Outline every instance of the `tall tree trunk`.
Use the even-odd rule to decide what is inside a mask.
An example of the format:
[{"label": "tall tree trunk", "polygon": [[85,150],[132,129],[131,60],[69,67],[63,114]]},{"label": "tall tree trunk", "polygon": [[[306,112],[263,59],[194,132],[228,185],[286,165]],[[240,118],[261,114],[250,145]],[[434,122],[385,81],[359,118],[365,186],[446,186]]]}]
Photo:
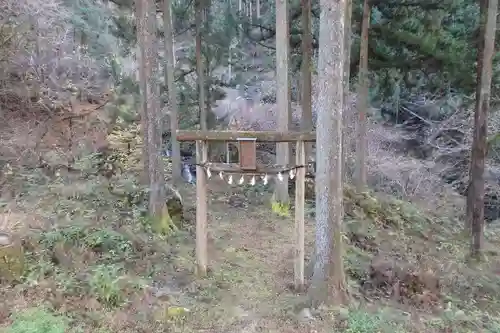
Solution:
[{"label": "tall tree trunk", "polygon": [[494,51],[494,47],[496,28],[496,20],[498,5],[498,0],[480,0],[480,43],[478,51],[478,60],[476,98],[473,140],[471,150],[471,162],[469,178],[469,184],[467,196],[467,219],[466,223],[468,231],[472,231],[471,252],[471,256],[476,258],[480,257],[483,246],[484,212],[484,200],[485,188],[484,179],[485,161],[487,153],[487,119],[490,107],[490,99],[492,75],[492,62]]},{"label": "tall tree trunk", "polygon": [[202,0],[195,0],[196,8],[196,68],[198,80],[198,100],[200,120],[200,125],[202,130],[207,130],[207,111],[205,107],[205,96],[204,71],[202,51],[202,39],[203,15],[203,11]]},{"label": "tall tree trunk", "polygon": [[[233,54],[232,56],[233,50],[233,36],[231,35],[229,46],[228,65],[228,81],[229,83],[232,79],[232,68]],[[233,13],[232,0],[230,0],[229,2],[228,0],[229,12],[232,16]],[[238,35],[235,36],[238,37]]]},{"label": "tall tree trunk", "polygon": [[256,0],[256,19],[259,20],[260,20],[261,16],[261,4],[260,0]]},{"label": "tall tree trunk", "polygon": [[251,0],[248,3],[248,15],[250,23],[251,24],[253,23],[254,17],[253,5]]},{"label": "tall tree trunk", "polygon": [[[212,86],[211,75],[210,63],[212,62],[213,56],[207,49],[207,52],[201,52],[202,57],[203,71],[203,81],[204,93],[203,97],[205,104],[205,109],[206,127],[209,131],[214,128],[216,124],[216,118],[215,114],[211,111],[211,100],[212,98],[210,88]],[[203,4],[204,8],[203,11],[205,14],[203,18],[203,31],[208,33],[211,29],[212,17],[211,4],[212,4],[210,0],[203,0]],[[210,148],[209,150],[209,156],[210,154]],[[208,145],[212,147],[212,145]]]},{"label": "tall tree trunk", "polygon": [[156,2],[153,0],[148,0],[148,7],[147,20],[148,32],[147,36],[148,46],[146,56],[148,64],[148,73],[147,106],[149,115],[148,120],[148,146],[150,182],[149,209],[150,215],[154,217],[160,217],[164,212],[166,205],[166,201],[164,169],[162,154],[162,144],[163,118],[161,113],[160,102],[159,67],[158,57],[159,43],[157,37],[157,27]]},{"label": "tall tree trunk", "polygon": [[238,28],[238,32],[239,42],[241,45],[243,38],[243,34],[242,30],[241,17],[243,14],[243,0],[238,0],[238,23],[239,21]]},{"label": "tall tree trunk", "polygon": [[313,303],[317,305],[323,302],[337,304],[348,302],[348,293],[343,263],[342,224],[343,212],[342,153],[342,119],[344,97],[343,92],[343,64],[345,60],[345,45],[344,40],[345,26],[346,0],[320,0],[321,13],[320,18],[318,71],[318,85],[319,89],[316,108],[318,113],[317,126],[317,140],[316,159],[317,163],[316,182],[316,244],[315,265],[312,279],[311,292]]},{"label": "tall tree trunk", "polygon": [[[302,79],[301,90],[302,94],[301,98],[302,112],[302,118],[301,125],[303,131],[310,131],[313,129],[312,110],[312,103],[311,99],[312,93],[311,67],[312,49],[311,17],[311,0],[302,0],[302,29],[303,33],[302,38]],[[312,148],[311,143],[306,143],[306,156],[307,160],[310,160]]]},{"label": "tall tree trunk", "polygon": [[139,46],[139,63],[138,74],[140,85],[140,91],[141,103],[140,108],[141,130],[143,137],[142,156],[143,154],[143,170],[142,181],[145,185],[150,183],[148,165],[149,167],[149,156],[146,142],[148,142],[148,125],[149,121],[148,119],[147,98],[146,94],[147,90],[147,75],[146,42],[147,28],[146,15],[144,14],[147,9],[147,0],[136,0],[135,5],[137,25],[137,38]]},{"label": "tall tree trunk", "polygon": [[366,117],[369,101],[368,55],[368,44],[371,6],[369,0],[364,0],[363,15],[361,33],[360,56],[358,91],[358,112],[356,145],[355,182],[357,190],[361,191],[366,187],[367,181],[366,159],[367,153],[367,143],[366,139],[367,123]]},{"label": "tall tree trunk", "polygon": [[141,63],[140,67],[141,73],[141,95],[143,103],[143,122],[145,154],[146,159],[144,167],[147,171],[150,189],[149,194],[149,214],[154,217],[159,217],[163,214],[165,207],[165,196],[164,169],[161,156],[161,144],[162,120],[160,108],[159,83],[157,79],[158,71],[158,43],[156,37],[157,28],[156,7],[155,2],[151,0],[143,0],[138,3],[139,37],[141,52]]},{"label": "tall tree trunk", "polygon": [[210,19],[211,21],[212,9],[212,1],[210,0],[203,0],[203,11],[204,15],[203,18],[205,25],[205,29],[209,29]]},{"label": "tall tree trunk", "polygon": [[171,137],[172,155],[172,177],[175,184],[181,180],[181,167],[180,146],[176,137],[176,133],[178,126],[178,109],[177,92],[174,75],[175,56],[174,51],[174,39],[172,27],[171,6],[170,0],[164,0],[163,16],[165,45],[165,80],[168,91],[168,102]]},{"label": "tall tree trunk", "polygon": [[[286,132],[289,128],[291,123],[290,102],[289,62],[289,38],[288,9],[287,0],[276,0],[276,70],[277,92],[278,120],[278,130]],[[289,204],[288,183],[288,176],[286,173],[282,182],[276,183],[274,199],[281,204]],[[290,148],[288,143],[277,143],[277,162],[280,166],[289,164]]]},{"label": "tall tree trunk", "polygon": [[[347,0],[345,18],[345,34],[344,39],[345,57],[343,77],[344,89],[343,96],[344,100],[343,125],[343,129],[348,129],[353,118],[352,112],[346,112],[351,110],[348,105],[350,93],[350,67],[352,23],[352,0]],[[342,154],[343,176],[344,183],[347,181],[349,170],[347,162],[351,153],[351,149],[352,143],[349,135],[344,135],[342,145]]]}]

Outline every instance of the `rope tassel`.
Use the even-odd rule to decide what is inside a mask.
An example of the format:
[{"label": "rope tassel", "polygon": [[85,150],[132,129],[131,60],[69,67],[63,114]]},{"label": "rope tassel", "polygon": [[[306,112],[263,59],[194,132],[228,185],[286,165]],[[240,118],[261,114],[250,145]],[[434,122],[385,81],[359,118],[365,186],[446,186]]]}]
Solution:
[{"label": "rope tassel", "polygon": [[277,177],[280,182],[284,181],[283,180],[283,176],[281,172],[279,172]]}]

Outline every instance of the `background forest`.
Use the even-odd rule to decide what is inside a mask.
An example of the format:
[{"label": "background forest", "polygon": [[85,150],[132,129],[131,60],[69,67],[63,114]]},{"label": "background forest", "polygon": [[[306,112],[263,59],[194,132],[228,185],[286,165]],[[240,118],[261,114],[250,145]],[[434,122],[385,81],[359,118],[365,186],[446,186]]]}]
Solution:
[{"label": "background forest", "polygon": [[[12,333],[115,332],[352,332],[500,332],[500,235],[500,116],[497,111],[500,88],[499,53],[494,53],[487,144],[484,242],[481,261],[470,261],[470,236],[463,233],[474,120],[478,50],[481,40],[479,3],[471,0],[371,0],[367,50],[367,88],[363,89],[362,27],[364,2],[353,0],[345,69],[344,131],[345,169],[343,237],[345,278],[349,299],[341,304],[312,307],[307,294],[293,290],[293,206],[276,206],[272,183],[240,184],[213,178],[209,183],[209,270],[206,277],[195,276],[196,149],[194,143],[180,142],[179,155],[172,128],[187,129],[205,129],[222,130],[278,130],[281,126],[279,102],[289,96],[291,130],[315,128],[320,108],[317,103],[322,88],[318,69],[320,42],[320,1],[288,0],[289,66],[283,66],[280,50],[286,43],[276,2],[265,0],[176,0],[163,2],[123,0],[0,0],[0,279],[0,331]],[[358,192],[354,185],[359,169],[355,140],[358,108],[366,103],[366,189]],[[315,201],[314,176],[306,184],[306,278],[313,276]],[[280,149],[270,145],[258,145],[258,162],[273,165]],[[211,159],[218,161],[235,158],[222,144],[210,146]],[[310,17],[311,65],[303,60]],[[161,184],[160,206],[155,206],[152,186]],[[140,20],[139,13],[156,12],[156,20]],[[304,72],[311,72],[312,92],[304,84]],[[293,180],[284,185],[287,195],[295,192]],[[149,126],[162,136],[149,135],[140,130]],[[312,100],[310,120],[302,108]],[[165,200],[169,214],[159,214]],[[287,72],[289,89],[282,80]]]}]

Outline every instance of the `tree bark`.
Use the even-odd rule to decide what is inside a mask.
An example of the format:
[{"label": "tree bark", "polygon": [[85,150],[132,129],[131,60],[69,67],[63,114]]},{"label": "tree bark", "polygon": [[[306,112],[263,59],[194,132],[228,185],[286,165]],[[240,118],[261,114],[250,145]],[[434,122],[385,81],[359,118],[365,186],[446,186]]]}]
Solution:
[{"label": "tree bark", "polygon": [[492,74],[492,61],[494,53],[494,47],[496,28],[496,18],[497,14],[498,0],[480,0],[480,43],[478,51],[476,102],[475,108],[473,140],[471,150],[471,162],[469,178],[469,184],[467,196],[467,218],[466,223],[467,231],[472,233],[471,246],[471,256],[479,259],[483,246],[484,212],[484,200],[485,188],[484,179],[485,161],[487,154],[488,147],[487,142],[487,122],[490,106],[490,101]]},{"label": "tree bark", "polygon": [[168,91],[168,100],[169,116],[171,137],[172,155],[172,176],[174,183],[178,183],[181,179],[181,167],[180,146],[175,134],[178,128],[178,110],[177,91],[175,83],[174,71],[175,61],[173,28],[172,28],[171,5],[170,0],[164,0],[163,20],[164,24],[165,52],[165,80]]},{"label": "tree bark", "polygon": [[356,144],[355,182],[357,191],[362,191],[366,188],[367,180],[366,160],[367,152],[367,144],[366,140],[367,122],[366,116],[369,102],[369,89],[368,66],[368,44],[371,6],[369,0],[364,0],[362,26],[361,30],[360,59],[358,90],[358,111]]},{"label": "tree bark", "polygon": [[164,212],[166,201],[164,170],[162,155],[162,143],[163,121],[160,105],[159,66],[158,57],[159,43],[157,39],[157,26],[156,5],[155,1],[149,0],[147,10],[147,49],[146,54],[148,73],[147,90],[146,95],[147,99],[148,121],[148,141],[147,141],[149,160],[150,187],[149,204],[149,214],[154,217],[160,217]]},{"label": "tree bark", "polygon": [[[345,34],[344,39],[345,57],[343,77],[344,89],[343,94],[345,111],[350,109],[347,104],[349,102],[350,90],[350,66],[352,31],[352,0],[347,0],[345,18]],[[343,135],[342,152],[343,178],[344,183],[349,179],[349,170],[347,162],[352,150],[352,142],[349,135]],[[348,129],[352,120],[354,118],[352,114],[347,112],[343,112],[343,128]]]},{"label": "tree bark", "polygon": [[341,304],[348,301],[348,293],[343,263],[342,219],[343,215],[342,150],[342,119],[344,98],[343,93],[343,84],[345,53],[344,35],[345,31],[345,17],[347,1],[343,0],[334,1],[326,0],[321,0],[318,70],[319,75],[318,84],[319,88],[316,109],[318,113],[317,128],[317,140],[316,159],[317,163],[316,182],[316,245],[315,264],[311,288],[311,295],[314,306],[323,303]]},{"label": "tree bark", "polygon": [[243,13],[243,0],[238,0],[238,22],[239,20],[238,29],[238,33],[239,43],[241,44],[243,41],[243,34],[241,20],[242,22],[241,17]]},{"label": "tree bark", "polygon": [[[290,102],[289,62],[289,36],[288,13],[288,7],[287,0],[276,0],[276,69],[277,91],[277,105],[279,110],[278,115],[278,130],[286,132],[289,128],[291,123]],[[274,200],[282,204],[289,204],[288,183],[288,174],[283,175],[283,181],[275,184],[275,189]],[[277,143],[277,163],[281,165],[287,165],[289,161],[290,151],[290,147],[288,143]]]},{"label": "tree bark", "polygon": [[147,6],[147,0],[135,0],[135,5],[137,24],[137,38],[139,46],[139,69],[138,67],[140,86],[140,93],[141,103],[140,108],[141,130],[143,137],[143,144],[142,148],[143,160],[143,167],[144,171],[142,177],[143,184],[150,184],[148,165],[149,167],[149,156],[146,143],[148,140],[148,123],[147,100],[146,92],[147,90],[147,72],[146,49],[146,40],[147,30],[146,23],[145,6]]},{"label": "tree bark", "polygon": [[203,18],[203,9],[202,0],[196,0],[196,54],[196,68],[198,80],[198,100],[200,120],[200,124],[201,130],[207,130],[207,111],[205,107],[205,95],[204,70],[202,52],[202,41],[201,34],[202,36]]},{"label": "tree bark", "polygon": [[149,194],[149,214],[153,217],[159,217],[163,214],[165,207],[165,197],[164,170],[161,155],[161,145],[162,119],[160,110],[159,93],[159,85],[157,80],[158,68],[158,43],[156,39],[157,24],[156,23],[156,6],[154,1],[143,0],[136,3],[137,9],[139,26],[138,30],[141,54],[140,68],[142,112],[141,117],[143,128],[144,169],[150,189]]},{"label": "tree bark", "polygon": [[[312,50],[311,15],[311,0],[302,0],[302,27],[303,31],[302,40],[302,77],[301,92],[302,118],[301,125],[303,131],[312,131],[313,127],[312,112],[312,99],[311,101],[312,91],[311,66]],[[312,145],[306,142],[306,159],[310,160],[312,149]]]}]

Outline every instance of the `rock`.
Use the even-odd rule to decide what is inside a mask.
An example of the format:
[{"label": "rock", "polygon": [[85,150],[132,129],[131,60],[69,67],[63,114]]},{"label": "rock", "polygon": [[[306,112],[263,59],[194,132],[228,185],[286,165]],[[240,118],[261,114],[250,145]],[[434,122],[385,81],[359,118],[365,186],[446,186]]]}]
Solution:
[{"label": "rock", "polygon": [[303,308],[299,313],[297,316],[298,321],[302,323],[307,322],[313,321],[315,319],[311,312],[312,311],[308,308]]},{"label": "rock", "polygon": [[177,227],[181,227],[184,220],[184,210],[183,201],[181,196],[179,192],[172,187],[167,184],[167,195],[166,204],[170,217],[172,221]]},{"label": "rock", "polygon": [[166,235],[170,233],[172,229],[182,228],[184,220],[184,215],[183,202],[179,192],[168,184],[166,184],[167,191],[166,208],[167,210],[163,213],[161,218],[156,220],[152,221],[152,228],[155,233]]},{"label": "rock", "polygon": [[23,248],[21,242],[14,237],[8,233],[0,232],[0,280],[5,281],[10,283],[16,281],[20,280],[24,272],[24,253]]},{"label": "rock", "polygon": [[250,313],[247,311],[242,307],[237,305],[238,306],[234,306],[231,310],[233,316],[241,319],[244,318],[246,318],[250,316]]},{"label": "rock", "polygon": [[183,307],[173,306],[164,305],[155,311],[153,315],[155,321],[162,323],[168,323],[180,321],[184,320],[190,311],[189,309]]},{"label": "rock", "polygon": [[4,233],[0,233],[0,246],[6,246],[10,244],[11,243],[9,234]]},{"label": "rock", "polygon": [[166,209],[161,215],[161,217],[152,219],[151,224],[151,228],[154,233],[162,235],[169,235],[173,229],[174,231],[177,226],[177,225],[173,223],[173,221],[169,214],[168,209]]},{"label": "rock", "polygon": [[348,320],[349,316],[349,309],[344,307],[338,307],[335,312],[338,320]]}]

